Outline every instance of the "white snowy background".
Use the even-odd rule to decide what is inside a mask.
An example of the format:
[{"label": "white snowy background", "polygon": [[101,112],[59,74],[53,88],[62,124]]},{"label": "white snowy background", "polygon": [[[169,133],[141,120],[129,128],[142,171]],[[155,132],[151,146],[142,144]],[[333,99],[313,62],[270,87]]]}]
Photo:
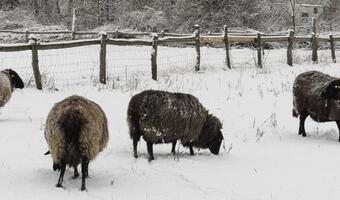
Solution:
[{"label": "white snowy background", "polygon": [[[303,49],[294,51],[294,68],[286,65],[286,49],[265,50],[264,69],[256,69],[254,61],[257,52],[249,49],[232,49],[232,63],[234,68],[228,71],[224,64],[224,50],[204,47],[202,51],[201,72],[194,72],[195,52],[194,48],[178,48],[160,47],[158,54],[159,74],[158,81],[151,80],[150,63],[150,49],[139,47],[109,47],[107,60],[109,81],[107,85],[98,85],[98,46],[61,50],[39,51],[39,62],[45,88],[42,92],[33,88],[30,52],[0,53],[0,70],[10,67],[18,71],[28,87],[21,90],[15,90],[9,103],[0,112],[0,199],[127,199],[151,200],[168,199],[219,199],[245,200],[252,199],[300,199],[338,199],[340,195],[340,148],[338,131],[335,122],[318,124],[309,118],[306,121],[307,138],[297,136],[299,120],[292,117],[292,86],[294,79],[299,73],[310,70],[318,70],[340,77],[340,65],[331,63],[329,50],[319,51],[320,63],[314,65],[310,60],[311,52]],[[155,160],[150,163],[147,160],[146,144],[142,139],[139,143],[139,159],[132,157],[132,142],[129,137],[126,119],[127,106],[131,97],[146,89],[156,89],[189,93],[197,96],[204,106],[223,121],[223,133],[225,140],[225,150],[222,146],[219,156],[213,155],[207,150],[195,150],[196,156],[189,156],[189,150],[179,145],[177,157],[170,154],[171,144],[154,145]],[[87,192],[80,192],[80,177],[76,180],[71,179],[74,170],[68,169],[64,179],[64,188],[55,188],[60,173],[52,170],[52,157],[43,155],[47,149],[43,133],[46,116],[54,103],[74,94],[82,95],[98,103],[107,114],[109,125],[110,140],[107,147],[89,166],[89,177],[87,181]]]}]

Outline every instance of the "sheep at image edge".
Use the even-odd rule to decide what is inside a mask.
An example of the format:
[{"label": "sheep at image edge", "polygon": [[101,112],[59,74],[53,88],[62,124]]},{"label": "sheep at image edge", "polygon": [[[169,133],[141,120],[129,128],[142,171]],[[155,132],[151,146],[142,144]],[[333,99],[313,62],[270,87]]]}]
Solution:
[{"label": "sheep at image edge", "polygon": [[[298,134],[306,137],[305,126],[305,120],[309,115],[315,122],[323,122],[336,121],[340,134],[340,79],[335,77],[330,76],[321,72],[315,71],[309,71],[301,74],[297,76],[294,82],[293,91],[293,116],[300,118],[299,130]],[[339,137],[339,143],[340,141],[340,135]]]},{"label": "sheep at image edge", "polygon": [[60,170],[60,176],[56,187],[62,187],[63,176],[67,165],[74,168],[74,179],[79,176],[77,169],[78,164],[81,164],[82,177],[81,190],[86,190],[85,180],[88,175],[88,163],[92,160],[106,147],[109,137],[107,121],[105,114],[99,105],[83,97],[73,95],[55,104],[48,115],[44,134],[53,160],[53,170]]},{"label": "sheep at image edge", "polygon": [[10,69],[7,69],[0,71],[0,107],[3,107],[10,99],[14,88],[18,88],[22,89],[24,86],[24,84],[21,78],[20,77],[14,70]]},{"label": "sheep at image edge", "polygon": [[194,155],[193,147],[204,148],[208,148],[214,154],[218,154],[223,138],[222,131],[221,133],[222,124],[218,118],[208,113],[208,112],[199,101],[197,98],[189,94],[177,93],[172,93],[163,91],[147,90],[132,97],[129,103],[127,117],[131,139],[133,140],[133,149],[134,157],[137,158],[137,143],[142,135],[147,144],[147,148],[149,156],[149,161],[154,160],[153,151],[153,144],[164,143],[172,143],[172,153],[175,153],[176,140],[181,140],[182,145],[189,147],[190,151],[190,155]]}]

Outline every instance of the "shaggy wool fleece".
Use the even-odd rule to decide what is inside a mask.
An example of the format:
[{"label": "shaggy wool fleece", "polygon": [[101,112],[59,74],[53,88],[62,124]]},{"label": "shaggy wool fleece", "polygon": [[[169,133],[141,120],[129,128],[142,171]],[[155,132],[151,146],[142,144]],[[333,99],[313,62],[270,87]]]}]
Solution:
[{"label": "shaggy wool fleece", "polygon": [[[80,155],[90,160],[94,159],[99,152],[103,150],[106,146],[109,138],[107,122],[107,119],[102,109],[95,103],[83,97],[77,96],[71,96],[54,105],[47,118],[45,130],[45,137],[54,162],[58,164],[65,154],[66,145],[65,138],[65,134],[77,134],[79,145]],[[72,123],[80,125],[78,134],[71,131],[64,130],[63,126],[66,122],[72,125]]]}]

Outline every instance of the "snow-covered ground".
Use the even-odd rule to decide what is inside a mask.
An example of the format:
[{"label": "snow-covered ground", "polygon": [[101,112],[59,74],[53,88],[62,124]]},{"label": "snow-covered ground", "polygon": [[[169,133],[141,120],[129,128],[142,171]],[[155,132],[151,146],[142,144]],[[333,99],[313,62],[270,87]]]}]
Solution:
[{"label": "snow-covered ground", "polygon": [[[330,62],[330,52],[326,50],[320,52],[321,63],[315,65],[310,62],[310,51],[298,50],[294,51],[295,67],[290,67],[285,64],[286,49],[265,51],[265,69],[261,70],[255,68],[253,58],[256,52],[248,49],[232,49],[232,61],[235,68],[231,70],[225,70],[223,49],[202,48],[202,72],[193,72],[196,51],[192,48],[180,49],[163,47],[159,52],[159,81],[152,81],[149,66],[149,50],[136,47],[117,49],[109,49],[108,65],[109,85],[97,85],[98,65],[97,47],[51,52],[47,51],[40,53],[41,61],[41,71],[47,77],[44,84],[50,84],[41,92],[31,87],[15,91],[10,102],[0,112],[0,199],[175,199],[283,199],[338,199],[340,192],[340,155],[340,145],[338,141],[338,131],[335,123],[318,124],[307,118],[306,123],[307,138],[298,137],[298,119],[292,117],[292,83],[299,73],[309,70],[318,70],[340,77],[340,66]],[[133,95],[145,89],[157,89],[190,93],[198,97],[205,107],[223,121],[223,134],[225,138],[225,149],[222,148],[219,155],[213,155],[207,150],[196,150],[196,156],[189,156],[189,150],[180,146],[177,150],[180,154],[175,157],[170,154],[171,144],[154,145],[155,160],[150,163],[147,160],[146,144],[142,139],[139,144],[139,159],[132,157],[132,143],[129,137],[126,121],[126,113],[129,100]],[[90,165],[89,172],[90,176],[87,180],[87,192],[80,192],[80,177],[76,180],[71,179],[74,170],[67,170],[64,181],[64,189],[54,187],[60,174],[52,170],[52,161],[50,156],[44,156],[47,147],[43,134],[45,119],[54,103],[72,94],[82,95],[98,103],[106,113],[109,121],[110,140],[108,146]],[[27,83],[32,76],[29,52],[0,54],[1,68],[11,67],[19,71]]]}]

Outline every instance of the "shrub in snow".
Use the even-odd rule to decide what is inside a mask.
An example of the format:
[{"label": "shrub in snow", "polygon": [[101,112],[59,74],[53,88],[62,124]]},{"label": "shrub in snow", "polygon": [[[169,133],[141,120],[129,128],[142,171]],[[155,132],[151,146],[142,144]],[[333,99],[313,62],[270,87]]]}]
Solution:
[{"label": "shrub in snow", "polygon": [[[340,132],[340,79],[317,71],[308,71],[297,76],[294,83],[293,90],[293,117],[300,117],[299,134],[305,137],[306,135],[304,124],[307,117],[310,116],[314,121],[321,122],[336,121],[338,127]],[[340,136],[339,141],[340,143]]]},{"label": "shrub in snow", "polygon": [[8,102],[11,97],[12,91],[13,93],[14,88],[18,88],[22,89],[24,86],[24,84],[21,78],[20,77],[14,70],[10,69],[6,69],[1,71],[0,72],[0,107],[2,107]]},{"label": "shrub in snow", "polygon": [[74,179],[79,176],[77,169],[77,167],[81,162],[82,176],[81,190],[85,190],[85,180],[88,175],[88,167],[89,161],[93,160],[97,155],[101,151],[106,147],[109,136],[108,132],[107,119],[102,109],[95,103],[85,98],[78,96],[71,96],[54,105],[47,118],[45,130],[45,136],[53,161],[53,170],[60,170],[60,176],[56,187],[62,187],[63,176],[67,165],[74,168]]},{"label": "shrub in snow", "polygon": [[153,144],[164,143],[172,143],[172,153],[175,153],[175,147],[177,140],[181,140],[182,145],[189,147],[190,151],[190,155],[194,155],[193,147],[204,148],[208,148],[214,154],[218,154],[223,138],[223,136],[221,132],[222,124],[218,118],[208,113],[208,110],[206,110],[196,97],[189,94],[164,92],[164,91],[146,90],[132,97],[129,103],[127,120],[129,126],[130,136],[133,141],[133,147],[134,157],[138,158],[137,151],[137,143],[142,135],[147,144],[147,148],[149,156],[149,161],[154,160],[153,151]]}]

